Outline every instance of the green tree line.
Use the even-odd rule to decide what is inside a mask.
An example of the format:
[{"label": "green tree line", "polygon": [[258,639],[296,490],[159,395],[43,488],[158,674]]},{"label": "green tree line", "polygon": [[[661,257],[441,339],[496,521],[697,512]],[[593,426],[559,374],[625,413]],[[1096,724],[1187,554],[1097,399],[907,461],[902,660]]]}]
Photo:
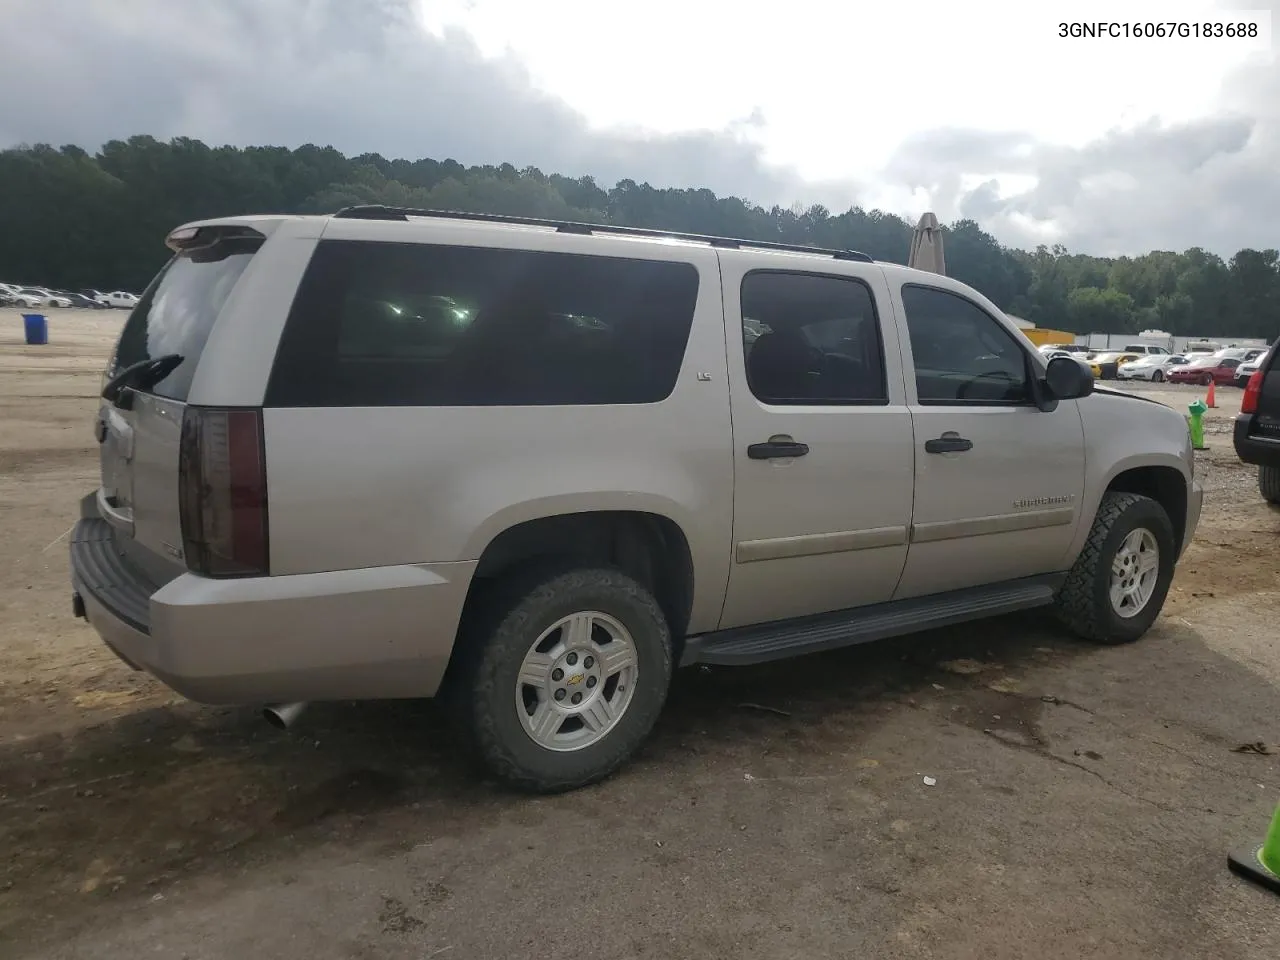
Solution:
[{"label": "green tree line", "polygon": [[[164,142],[146,135],[108,142],[94,155],[77,146],[34,145],[0,151],[0,280],[65,288],[142,289],[168,255],[161,238],[175,225],[195,219],[252,212],[330,212],[353,203],[378,203],[608,223],[860,250],[879,260],[905,262],[913,225],[893,214],[854,207],[836,214],[824,207],[763,207],[736,197],[721,197],[707,189],[669,189],[624,179],[608,189],[587,176],[577,178],[509,165],[466,167],[450,159],[389,160],[375,153],[349,157],[330,147],[212,147],[188,137]],[[1199,248],[1108,259],[1070,253],[1061,245],[1026,251],[1004,247],[972,220],[960,220],[944,227],[948,273],[978,289],[1007,311],[1043,326],[1077,332],[1131,333],[1152,327],[1183,335],[1275,338],[1280,328],[1280,252],[1242,248],[1228,260]]]}]

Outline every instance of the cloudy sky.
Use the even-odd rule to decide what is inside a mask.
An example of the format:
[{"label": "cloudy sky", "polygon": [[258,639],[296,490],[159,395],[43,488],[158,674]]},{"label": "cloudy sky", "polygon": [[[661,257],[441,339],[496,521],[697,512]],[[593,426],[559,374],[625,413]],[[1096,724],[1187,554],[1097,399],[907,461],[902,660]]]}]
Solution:
[{"label": "cloudy sky", "polygon": [[[1201,245],[1228,255],[1243,246],[1276,247],[1280,239],[1280,78],[1269,23],[1280,0],[1119,0],[1042,6],[1022,0],[916,0],[898,7],[863,0],[646,0],[641,4],[576,0],[0,0],[0,27],[7,38],[0,66],[0,146],[34,142],[76,143],[89,148],[136,133],[194,136],[213,143],[331,144],[346,152],[511,163],[611,182],[627,177],[665,186],[705,186],[763,203],[820,202],[837,211],[858,203],[915,218],[929,208],[945,221],[968,215],[1012,246],[1059,241],[1082,253],[1113,254]],[[1062,39],[1057,26],[1067,16],[1076,21],[1251,21],[1260,24],[1258,39]]]}]

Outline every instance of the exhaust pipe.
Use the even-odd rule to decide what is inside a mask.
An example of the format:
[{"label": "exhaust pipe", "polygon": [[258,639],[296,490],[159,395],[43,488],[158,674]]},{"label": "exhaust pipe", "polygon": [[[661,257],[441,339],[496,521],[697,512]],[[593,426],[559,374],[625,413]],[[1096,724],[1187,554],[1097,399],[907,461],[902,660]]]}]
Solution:
[{"label": "exhaust pipe", "polygon": [[268,705],[263,709],[263,716],[266,721],[275,728],[283,730],[291,727],[307,706],[307,702],[295,702],[291,703]]}]

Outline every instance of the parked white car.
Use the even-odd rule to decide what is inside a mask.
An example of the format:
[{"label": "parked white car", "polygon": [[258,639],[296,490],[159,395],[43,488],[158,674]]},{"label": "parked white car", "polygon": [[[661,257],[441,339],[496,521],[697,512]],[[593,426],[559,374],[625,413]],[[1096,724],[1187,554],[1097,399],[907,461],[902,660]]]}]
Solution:
[{"label": "parked white car", "polygon": [[1264,350],[1262,354],[1252,359],[1242,362],[1236,369],[1237,376],[1236,381],[1237,386],[1243,387],[1247,385],[1249,379],[1260,367],[1266,356],[1266,352]]},{"label": "parked white car", "polygon": [[45,306],[44,298],[39,295],[25,291],[26,290],[18,289],[8,295],[13,298],[15,307],[31,309]]},{"label": "parked white car", "polygon": [[1244,363],[1258,360],[1268,352],[1269,347],[1229,347],[1216,352],[1214,356],[1226,359],[1235,359]]},{"label": "parked white car", "polygon": [[114,308],[132,309],[137,303],[139,298],[134,294],[122,291],[116,291],[100,295],[96,298],[98,302]]},{"label": "parked white car", "polygon": [[43,288],[33,287],[20,288],[15,296],[24,305],[30,307],[40,306],[45,307],[57,307],[62,308],[71,306],[70,299]]},{"label": "parked white car", "polygon": [[1166,380],[1166,372],[1169,367],[1183,365],[1188,362],[1186,357],[1180,355],[1160,354],[1154,353],[1120,365],[1117,369],[1117,380],[1144,380],[1158,383]]}]

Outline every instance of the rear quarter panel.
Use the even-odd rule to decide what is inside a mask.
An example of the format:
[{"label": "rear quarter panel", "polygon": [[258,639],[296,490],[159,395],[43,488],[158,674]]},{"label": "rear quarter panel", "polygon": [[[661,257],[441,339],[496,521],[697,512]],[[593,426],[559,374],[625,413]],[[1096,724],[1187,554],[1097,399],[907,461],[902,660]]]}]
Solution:
[{"label": "rear quarter panel", "polygon": [[[670,518],[686,533],[696,574],[690,631],[713,629],[719,617],[729,570],[733,469],[726,355],[717,259],[712,249],[689,246],[670,255],[654,244],[550,234],[530,238],[511,231],[477,231],[475,242],[571,252],[683,260],[699,271],[699,292],[684,361],[671,396],[656,404],[580,406],[270,408],[264,412],[270,507],[272,573],[307,573],[397,564],[477,560],[496,536],[517,523],[561,514],[604,510],[643,511]],[[442,243],[441,233],[458,234],[457,226],[399,224],[395,240],[421,238]],[[353,221],[333,221],[343,238],[372,238],[379,225]]]},{"label": "rear quarter panel", "polygon": [[273,228],[268,238],[245,271],[219,315],[201,355],[187,400],[191,404],[232,407],[261,405],[281,335],[301,279],[315,249],[325,221],[321,219],[298,219],[252,225],[259,229]]}]

